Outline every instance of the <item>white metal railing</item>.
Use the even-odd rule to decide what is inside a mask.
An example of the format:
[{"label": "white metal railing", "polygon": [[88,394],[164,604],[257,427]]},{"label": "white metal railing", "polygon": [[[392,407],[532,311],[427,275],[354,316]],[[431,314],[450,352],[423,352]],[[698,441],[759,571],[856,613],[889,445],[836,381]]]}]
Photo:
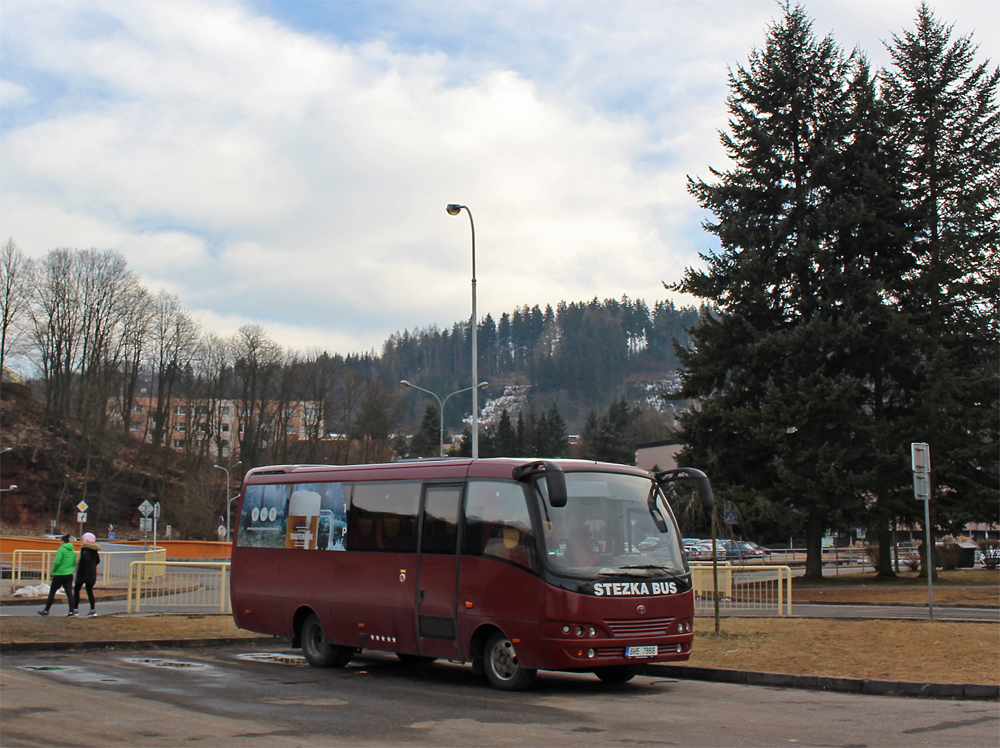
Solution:
[{"label": "white metal railing", "polygon": [[[166,561],[166,549],[157,547],[146,550],[139,549],[132,551],[101,551],[98,572],[97,587],[105,588],[127,585],[129,578],[129,565],[134,561]],[[35,550],[17,549],[12,552],[11,569],[12,586],[14,590],[29,584],[49,583],[51,578],[51,568],[57,550]]]},{"label": "white metal railing", "polygon": [[127,612],[138,612],[142,603],[158,607],[197,607],[218,609],[222,613],[230,612],[229,587],[230,562],[178,562],[177,561],[133,561],[130,565],[127,598]]},{"label": "white metal railing", "polygon": [[[792,595],[791,570],[787,565],[758,565],[739,567],[726,562],[717,564],[717,575],[720,610],[730,611],[739,610],[774,610],[779,615],[791,615]],[[714,611],[714,596],[713,571],[711,563],[694,562],[690,564],[694,591],[696,612],[707,613]]]}]

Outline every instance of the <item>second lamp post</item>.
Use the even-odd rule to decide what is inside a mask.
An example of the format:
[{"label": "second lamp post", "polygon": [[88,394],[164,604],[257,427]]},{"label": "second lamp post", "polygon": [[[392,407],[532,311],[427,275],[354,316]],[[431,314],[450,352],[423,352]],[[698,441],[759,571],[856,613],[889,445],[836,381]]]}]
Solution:
[{"label": "second lamp post", "polygon": [[[489,386],[487,381],[482,382],[476,387],[467,387],[451,393],[442,400],[436,393],[413,384],[406,380],[400,380],[401,386],[415,389],[430,395],[438,401],[439,407],[439,456],[444,457],[443,439],[444,425],[444,405],[452,396],[473,390],[474,392],[474,409],[475,407],[475,392],[479,389],[483,389]],[[479,452],[475,448],[475,442],[473,442],[473,448],[474,452]]]},{"label": "second lamp post", "polygon": [[472,355],[472,378],[473,386],[468,388],[472,390],[473,394],[471,431],[472,451],[472,459],[478,458],[478,401],[477,392],[480,385],[476,384],[478,380],[477,353],[477,312],[475,250],[475,234],[473,217],[470,210],[467,206],[458,204],[448,204],[446,209],[449,214],[454,216],[459,214],[463,208],[468,213],[472,235],[472,308],[471,331]]}]

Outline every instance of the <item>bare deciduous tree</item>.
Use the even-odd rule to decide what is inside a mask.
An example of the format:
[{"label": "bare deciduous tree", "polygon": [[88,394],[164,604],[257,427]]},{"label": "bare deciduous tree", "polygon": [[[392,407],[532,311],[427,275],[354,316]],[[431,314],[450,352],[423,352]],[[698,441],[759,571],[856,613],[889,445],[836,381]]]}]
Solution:
[{"label": "bare deciduous tree", "polygon": [[20,344],[25,336],[21,321],[26,317],[31,299],[32,279],[34,269],[32,261],[27,257],[11,237],[0,249],[0,371],[1,373],[10,352],[21,353]]}]

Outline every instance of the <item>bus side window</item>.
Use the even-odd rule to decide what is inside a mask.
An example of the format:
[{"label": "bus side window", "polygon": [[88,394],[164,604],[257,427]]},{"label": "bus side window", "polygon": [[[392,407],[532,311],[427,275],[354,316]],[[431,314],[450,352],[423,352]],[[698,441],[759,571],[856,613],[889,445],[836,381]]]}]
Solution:
[{"label": "bus side window", "polygon": [[497,559],[532,569],[537,568],[535,546],[528,510],[521,485],[512,481],[470,481],[468,485],[468,498],[466,508],[466,524],[463,554]]},{"label": "bus side window", "polygon": [[348,519],[347,550],[388,551],[414,553],[417,547],[417,521],[421,484],[415,481],[369,482],[360,481],[354,484],[352,499]]}]

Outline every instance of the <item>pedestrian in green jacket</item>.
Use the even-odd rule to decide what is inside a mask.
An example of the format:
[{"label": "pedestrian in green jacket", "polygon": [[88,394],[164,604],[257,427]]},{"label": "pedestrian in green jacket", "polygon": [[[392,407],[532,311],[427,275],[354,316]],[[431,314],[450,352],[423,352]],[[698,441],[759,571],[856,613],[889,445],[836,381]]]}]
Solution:
[{"label": "pedestrian in green jacket", "polygon": [[54,601],[56,592],[61,586],[66,593],[69,610],[67,617],[76,616],[75,601],[72,587],[76,557],[74,547],[70,540],[70,534],[62,535],[62,544],[57,551],[51,571],[51,581],[47,601],[43,611],[38,611],[39,615],[47,616]]}]

